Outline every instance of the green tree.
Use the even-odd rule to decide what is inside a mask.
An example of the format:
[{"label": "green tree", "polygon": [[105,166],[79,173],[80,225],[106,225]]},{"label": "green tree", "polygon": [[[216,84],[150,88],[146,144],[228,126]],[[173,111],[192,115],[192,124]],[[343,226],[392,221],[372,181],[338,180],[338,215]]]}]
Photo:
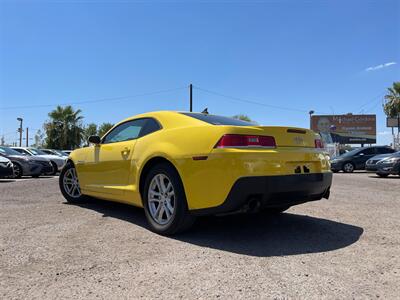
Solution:
[{"label": "green tree", "polygon": [[385,98],[385,102],[383,106],[385,114],[389,117],[397,117],[400,113],[400,82],[394,82],[392,86],[388,88],[388,91],[384,98]]},{"label": "green tree", "polygon": [[97,125],[94,123],[90,123],[84,127],[83,134],[83,143],[86,145],[90,144],[88,142],[89,137],[93,135],[97,135],[98,134]]},{"label": "green tree", "polygon": [[83,133],[83,126],[82,124],[83,116],[81,116],[81,109],[75,110],[70,106],[57,106],[55,110],[51,111],[49,114],[50,120],[44,124],[44,126],[46,133],[46,145],[48,148],[61,149],[74,149],[80,146],[81,144]]},{"label": "green tree", "polygon": [[99,125],[98,132],[97,134],[101,137],[104,136],[107,131],[111,129],[114,125],[111,123],[101,123],[103,124]]},{"label": "green tree", "polygon": [[252,123],[257,124],[257,122],[253,121],[250,117],[244,114],[237,114],[239,115],[234,115],[233,118],[236,119],[249,122]]}]

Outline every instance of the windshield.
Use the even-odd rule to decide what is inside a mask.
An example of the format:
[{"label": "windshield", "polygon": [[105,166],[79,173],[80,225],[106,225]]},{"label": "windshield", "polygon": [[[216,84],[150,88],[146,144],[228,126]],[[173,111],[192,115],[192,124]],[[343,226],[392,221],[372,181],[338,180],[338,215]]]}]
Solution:
[{"label": "windshield", "polygon": [[34,148],[29,148],[30,153],[31,152],[35,155],[46,155],[48,154],[38,149]]},{"label": "windshield", "polygon": [[243,126],[255,126],[255,124],[237,119],[227,117],[197,113],[182,113],[182,114],[208,123],[214,125],[224,125]]},{"label": "windshield", "polygon": [[10,148],[6,147],[0,147],[0,153],[6,155],[16,155],[20,156],[22,154]]},{"label": "windshield", "polygon": [[341,158],[350,157],[358,153],[361,149],[354,149],[339,156],[336,158]]},{"label": "windshield", "polygon": [[53,151],[62,156],[67,156],[69,155],[64,152],[60,150],[53,150]]}]

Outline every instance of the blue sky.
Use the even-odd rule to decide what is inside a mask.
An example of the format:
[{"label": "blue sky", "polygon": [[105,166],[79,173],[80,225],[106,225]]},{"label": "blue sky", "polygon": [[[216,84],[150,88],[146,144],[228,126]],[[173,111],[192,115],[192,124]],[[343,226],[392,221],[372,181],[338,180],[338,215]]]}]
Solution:
[{"label": "blue sky", "polygon": [[[0,135],[4,134],[8,143],[16,140],[17,117],[21,116],[31,132],[40,128],[54,104],[111,98],[115,100],[73,105],[82,110],[86,123],[116,122],[125,117],[152,110],[188,110],[188,84],[192,83],[201,89],[194,89],[194,109],[200,111],[207,106],[211,113],[226,115],[243,113],[262,124],[308,126],[308,111],[312,109],[320,113],[377,113],[379,144],[389,143],[391,139],[382,110],[382,98],[387,87],[400,78],[400,1],[133,1],[0,1]],[[246,103],[209,93],[205,90],[242,99],[263,103],[267,106]],[[27,106],[44,104],[49,106],[31,108]],[[170,91],[157,94],[150,93],[164,90]],[[267,105],[293,109],[281,109]]]}]

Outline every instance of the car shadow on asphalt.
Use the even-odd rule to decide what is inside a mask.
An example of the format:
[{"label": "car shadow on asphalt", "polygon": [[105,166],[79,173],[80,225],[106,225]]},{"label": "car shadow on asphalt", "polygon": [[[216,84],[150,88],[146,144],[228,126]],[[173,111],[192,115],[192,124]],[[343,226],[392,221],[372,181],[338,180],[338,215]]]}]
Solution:
[{"label": "car shadow on asphalt", "polygon": [[390,175],[387,177],[381,177],[376,175],[372,175],[368,177],[371,178],[375,178],[384,180],[387,179],[398,179],[399,181],[400,177],[400,176],[396,175]]},{"label": "car shadow on asphalt", "polygon": [[[170,237],[170,238],[194,245],[216,249],[233,253],[259,257],[280,256],[325,252],[339,249],[349,246],[358,241],[363,232],[363,228],[353,225],[315,217],[290,213],[275,215],[259,214],[244,214],[219,217],[200,217],[189,231]],[[105,217],[117,218],[148,229],[143,210],[127,205],[98,200],[93,200],[89,202],[78,205],[82,207],[100,212]]]}]

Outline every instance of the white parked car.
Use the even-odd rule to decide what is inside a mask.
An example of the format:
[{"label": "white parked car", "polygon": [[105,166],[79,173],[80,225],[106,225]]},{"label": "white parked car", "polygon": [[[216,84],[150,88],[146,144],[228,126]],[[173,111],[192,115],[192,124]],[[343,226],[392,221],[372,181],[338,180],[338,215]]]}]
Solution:
[{"label": "white parked car", "polygon": [[54,175],[59,171],[61,171],[65,164],[67,160],[67,156],[66,158],[55,155],[50,155],[38,149],[31,147],[10,147],[13,149],[19,152],[24,155],[33,156],[37,156],[49,159],[53,167],[53,171],[52,175]]}]

